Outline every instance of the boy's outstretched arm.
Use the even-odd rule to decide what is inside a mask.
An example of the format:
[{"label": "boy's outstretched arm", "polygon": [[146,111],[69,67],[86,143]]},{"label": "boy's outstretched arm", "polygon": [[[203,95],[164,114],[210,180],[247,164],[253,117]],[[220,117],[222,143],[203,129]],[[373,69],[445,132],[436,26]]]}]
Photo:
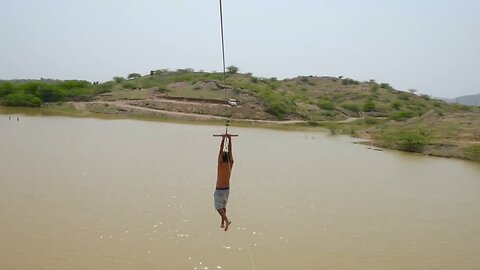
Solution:
[{"label": "boy's outstretched arm", "polygon": [[221,161],[222,159],[222,154],[224,146],[225,140],[225,136],[222,135],[222,140],[219,151],[218,157],[218,161]]},{"label": "boy's outstretched arm", "polygon": [[232,140],[230,135],[227,135],[229,141],[228,142],[228,149],[229,159],[231,162],[232,163],[233,163],[233,159],[232,146]]}]

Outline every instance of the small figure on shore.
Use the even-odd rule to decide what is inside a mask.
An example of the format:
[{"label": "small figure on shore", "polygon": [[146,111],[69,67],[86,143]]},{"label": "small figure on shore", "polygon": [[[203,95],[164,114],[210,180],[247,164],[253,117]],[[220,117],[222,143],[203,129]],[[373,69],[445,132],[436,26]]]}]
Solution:
[{"label": "small figure on shore", "polygon": [[[229,226],[231,223],[226,214],[227,212],[226,207],[228,200],[229,195],[231,171],[233,167],[234,160],[233,159],[232,149],[231,134],[222,135],[222,141],[220,146],[220,150],[218,156],[217,176],[216,189],[214,195],[214,199],[215,207],[221,217],[221,228],[224,228],[224,231],[227,231]],[[228,152],[224,149],[226,138],[228,139]]]},{"label": "small figure on shore", "polygon": [[11,120],[11,116],[9,116],[9,120]]},{"label": "small figure on shore", "polygon": [[17,121],[18,123],[19,119],[17,116]]}]

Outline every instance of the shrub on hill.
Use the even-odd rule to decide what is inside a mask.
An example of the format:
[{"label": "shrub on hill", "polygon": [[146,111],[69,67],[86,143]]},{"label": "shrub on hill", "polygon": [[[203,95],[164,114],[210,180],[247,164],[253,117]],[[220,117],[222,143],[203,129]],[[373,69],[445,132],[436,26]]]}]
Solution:
[{"label": "shrub on hill", "polygon": [[116,83],[120,83],[126,80],[125,79],[125,78],[117,76],[115,77],[113,77],[113,79]]},{"label": "shrub on hill", "polygon": [[317,106],[320,108],[326,110],[333,110],[335,107],[333,103],[328,100],[324,99],[320,99],[319,101],[318,99]]},{"label": "shrub on hill", "polygon": [[428,144],[429,139],[423,134],[417,131],[400,131],[389,135],[383,138],[388,141],[387,142],[391,143],[401,150],[411,152],[422,152],[423,148]]},{"label": "shrub on hill", "polygon": [[136,87],[136,84],[134,82],[128,81],[126,81],[122,83],[122,87],[126,89],[134,89],[132,88]]},{"label": "shrub on hill", "polygon": [[399,101],[393,101],[391,104],[392,109],[399,110],[401,106],[401,102]]},{"label": "shrub on hill", "polygon": [[292,105],[288,100],[287,98],[277,92],[274,92],[270,89],[262,89],[261,95],[263,99],[265,102],[267,112],[268,112],[274,115],[278,118],[280,119],[284,119],[287,115],[293,111]]},{"label": "shrub on hill", "polygon": [[141,77],[141,74],[137,73],[130,73],[127,78],[130,79],[136,79]]},{"label": "shrub on hill", "polygon": [[381,82],[380,87],[387,90],[393,90],[393,88],[394,87],[390,86],[390,84],[386,83],[382,83]]},{"label": "shrub on hill", "polygon": [[359,111],[360,113],[360,107],[358,105],[350,103],[345,103],[347,104],[342,104],[341,107],[352,112],[358,113]]},{"label": "shrub on hill", "polygon": [[480,161],[480,145],[474,145],[469,147],[468,147],[464,149],[464,152],[467,157],[473,160],[475,160]]},{"label": "shrub on hill", "polygon": [[391,114],[389,117],[391,119],[397,121],[399,121],[411,118],[418,116],[419,115],[415,112],[411,111],[399,111],[401,112],[396,112]]},{"label": "shrub on hill", "polygon": [[359,85],[359,82],[355,80],[348,78],[344,78],[346,79],[342,79],[342,84],[345,85]]},{"label": "shrub on hill", "polygon": [[363,106],[363,111],[366,112],[371,112],[375,111],[376,107],[375,102],[373,100],[369,100],[365,102]]}]

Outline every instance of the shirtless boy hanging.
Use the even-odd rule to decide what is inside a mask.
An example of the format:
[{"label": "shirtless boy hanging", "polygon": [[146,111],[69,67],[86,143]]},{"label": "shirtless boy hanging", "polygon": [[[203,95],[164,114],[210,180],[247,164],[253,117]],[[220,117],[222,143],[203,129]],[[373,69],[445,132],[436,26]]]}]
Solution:
[{"label": "shirtless boy hanging", "polygon": [[[233,162],[232,148],[231,135],[227,134],[222,135],[222,140],[218,157],[217,175],[216,188],[214,196],[215,207],[221,217],[221,226],[226,232],[231,223],[226,214],[226,207],[229,195],[231,171],[232,170],[234,161]],[[228,152],[224,149],[226,138],[228,145]]]}]

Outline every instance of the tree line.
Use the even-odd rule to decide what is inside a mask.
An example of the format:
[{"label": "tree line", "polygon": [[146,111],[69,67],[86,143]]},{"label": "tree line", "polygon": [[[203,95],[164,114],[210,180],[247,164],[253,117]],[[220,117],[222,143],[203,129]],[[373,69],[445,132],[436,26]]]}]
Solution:
[{"label": "tree line", "polygon": [[0,83],[0,104],[10,106],[40,107],[43,103],[69,101],[88,101],[94,96],[110,90],[113,85],[112,81],[100,84],[96,82],[94,83],[82,80],[68,80],[66,81],[39,81],[13,82],[9,81]]}]

